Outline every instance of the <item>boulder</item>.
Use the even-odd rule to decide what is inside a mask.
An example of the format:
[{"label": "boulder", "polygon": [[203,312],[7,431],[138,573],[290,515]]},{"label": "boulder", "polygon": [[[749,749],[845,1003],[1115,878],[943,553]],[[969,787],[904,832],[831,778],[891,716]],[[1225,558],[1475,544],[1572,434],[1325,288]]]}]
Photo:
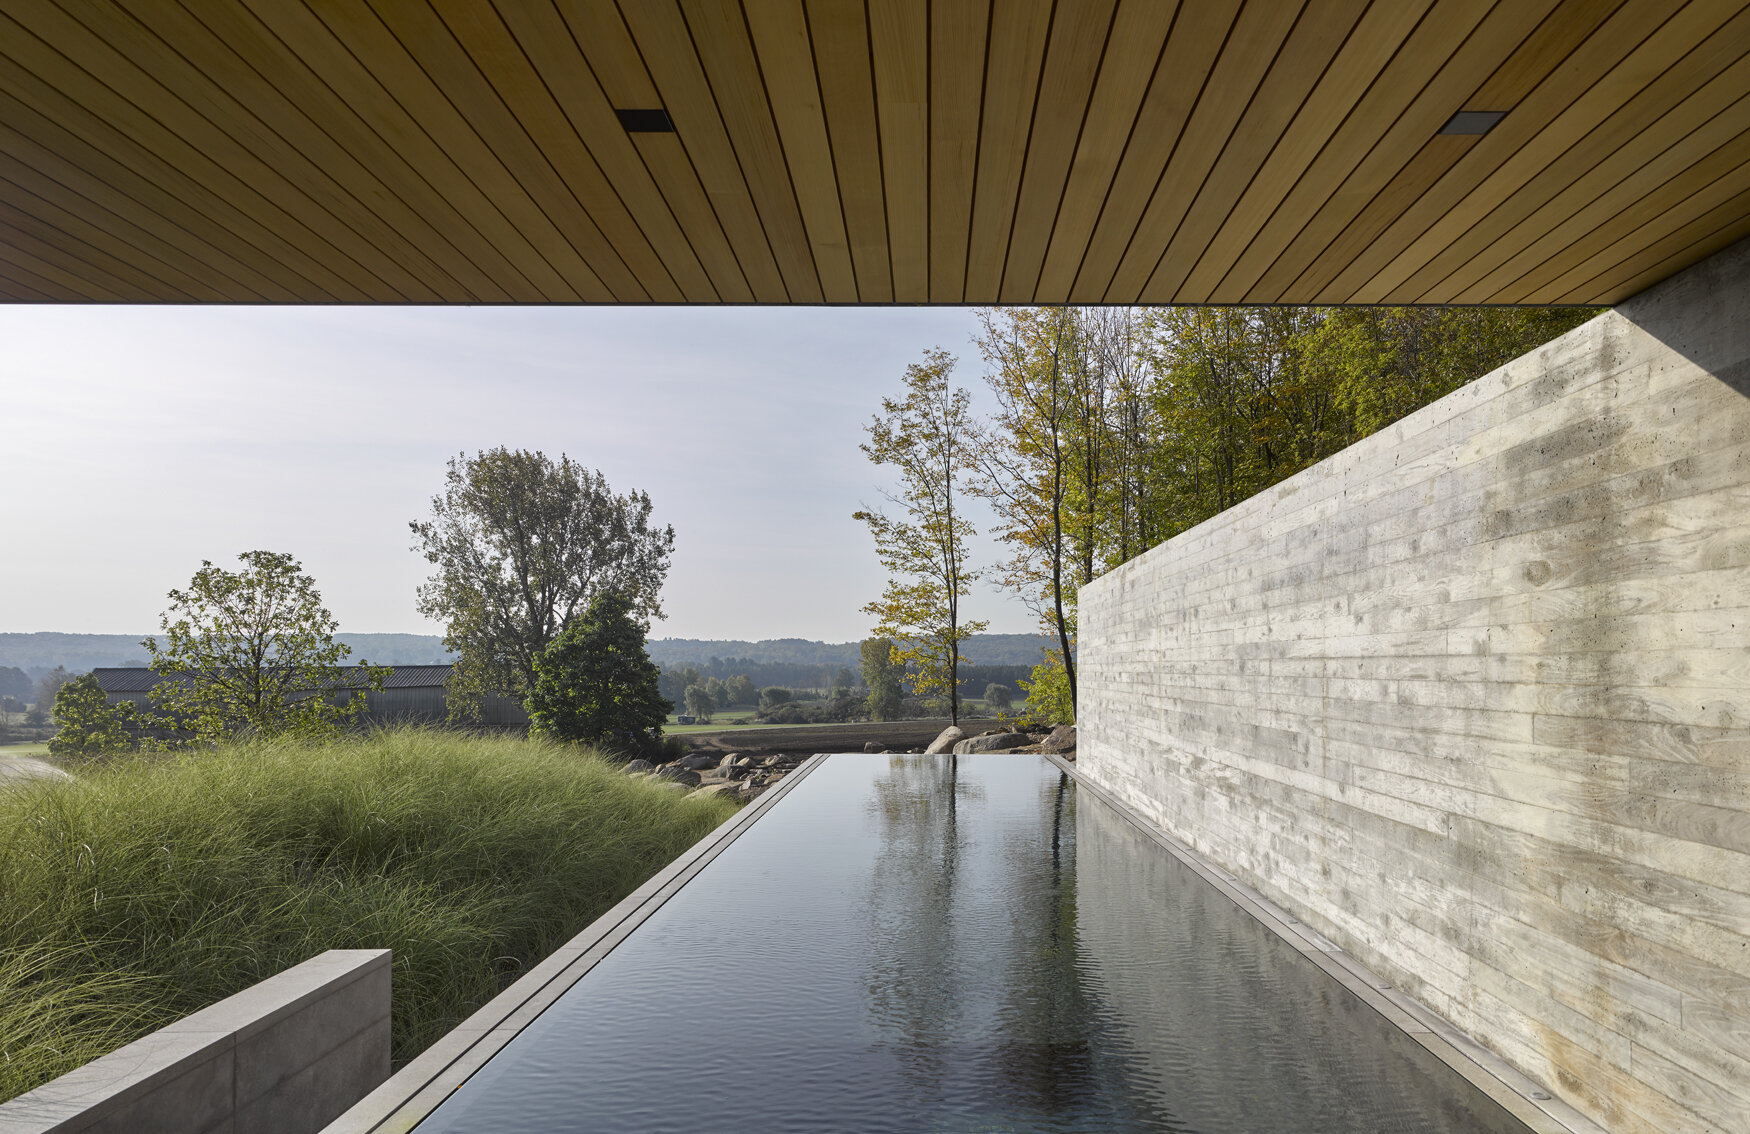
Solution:
[{"label": "boulder", "polygon": [[886,747],[878,742],[874,741],[867,741],[862,749],[866,753],[876,754],[886,752]]},{"label": "boulder", "polygon": [[685,770],[694,771],[701,771],[717,767],[720,759],[718,756],[706,754],[695,754],[683,758],[675,762],[675,766]]},{"label": "boulder", "polygon": [[724,795],[732,798],[739,797],[742,793],[740,784],[729,782],[720,782],[701,787],[694,795],[699,796],[709,796]]},{"label": "boulder", "polygon": [[963,741],[966,737],[966,732],[957,726],[951,726],[941,732],[937,737],[925,750],[925,754],[940,754],[950,752],[958,742]]},{"label": "boulder", "polygon": [[702,779],[699,772],[670,765],[662,768],[656,774],[660,780],[688,787],[694,787],[701,783]]},{"label": "boulder", "polygon": [[1072,751],[1076,748],[1076,730],[1074,725],[1058,725],[1042,742],[1042,746],[1045,751],[1059,754]]},{"label": "boulder", "polygon": [[641,758],[632,760],[625,764],[621,770],[627,774],[638,774],[650,772],[656,767],[649,761]]},{"label": "boulder", "polygon": [[956,754],[969,754],[1018,748],[1031,744],[1031,739],[1026,733],[1009,732],[984,735],[959,741],[953,747],[952,751]]}]

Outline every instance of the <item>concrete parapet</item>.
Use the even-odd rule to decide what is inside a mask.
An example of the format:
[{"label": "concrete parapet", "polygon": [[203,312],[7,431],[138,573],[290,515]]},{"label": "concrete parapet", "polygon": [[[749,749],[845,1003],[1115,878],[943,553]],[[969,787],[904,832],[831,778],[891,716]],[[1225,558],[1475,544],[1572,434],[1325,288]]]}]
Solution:
[{"label": "concrete parapet", "polygon": [[1,1105],[0,1134],[309,1134],[320,1129],[385,1080],[390,1070],[391,955],[389,950],[330,950]]}]

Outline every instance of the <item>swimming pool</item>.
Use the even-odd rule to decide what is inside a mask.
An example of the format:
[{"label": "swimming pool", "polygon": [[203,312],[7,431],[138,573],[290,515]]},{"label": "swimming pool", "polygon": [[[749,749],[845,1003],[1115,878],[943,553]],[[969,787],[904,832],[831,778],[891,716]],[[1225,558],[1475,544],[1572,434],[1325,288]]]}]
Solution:
[{"label": "swimming pool", "polygon": [[1106,805],[1039,756],[843,755],[824,760],[442,1102],[416,1129],[422,1134],[462,1131],[1162,1131],[1204,1134],[1339,1132],[1524,1132],[1527,1128]]}]

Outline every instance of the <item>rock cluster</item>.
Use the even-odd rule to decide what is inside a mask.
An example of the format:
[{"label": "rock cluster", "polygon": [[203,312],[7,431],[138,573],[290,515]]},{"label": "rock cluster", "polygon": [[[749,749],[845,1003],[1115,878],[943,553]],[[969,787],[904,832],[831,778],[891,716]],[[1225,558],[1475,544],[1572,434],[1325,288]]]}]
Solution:
[{"label": "rock cluster", "polygon": [[782,779],[800,763],[800,759],[777,756],[760,757],[738,754],[695,753],[668,763],[656,766],[642,759],[629,762],[623,770],[627,775],[673,786],[682,791],[710,795],[721,795],[743,801],[753,799]]},{"label": "rock cluster", "polygon": [[1074,725],[1058,725],[1048,733],[1042,730],[1026,731],[999,728],[971,737],[962,728],[952,726],[942,731],[925,751],[930,754],[966,754],[1000,752],[1050,753],[1069,760],[1075,760],[1076,732]]}]

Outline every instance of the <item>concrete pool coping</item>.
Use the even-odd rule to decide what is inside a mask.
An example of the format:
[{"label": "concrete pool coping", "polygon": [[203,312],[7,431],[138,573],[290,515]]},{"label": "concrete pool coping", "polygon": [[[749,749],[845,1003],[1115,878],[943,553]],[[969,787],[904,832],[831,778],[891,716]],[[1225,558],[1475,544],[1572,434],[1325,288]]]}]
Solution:
[{"label": "concrete pool coping", "polygon": [[323,1134],[404,1134],[426,1118],[454,1091],[581,978],[828,757],[820,753],[808,758],[773,788],[719,826],[421,1054],[323,1130]]},{"label": "concrete pool coping", "polygon": [[[694,845],[324,1129],[323,1134],[406,1134],[431,1114],[440,1104],[795,787],[833,754],[813,754],[776,786]],[[1352,956],[1222,868],[1156,826],[1099,785],[1081,777],[1074,764],[1050,754],[1037,754],[1203,879],[1536,1134],[1607,1134],[1604,1129],[1564,1102],[1530,1098],[1541,1087],[1421,1003],[1393,988]]]},{"label": "concrete pool coping", "polygon": [[1536,1134],[1607,1134],[1605,1129],[1560,1099],[1537,1100],[1530,1093],[1544,1088],[1414,998],[1396,989],[1350,954],[1229,872],[1142,816],[1100,785],[1081,777],[1074,763],[1048,753],[1041,756],[1070,776],[1077,786],[1108,806],[1255,919],[1525,1125]]}]

